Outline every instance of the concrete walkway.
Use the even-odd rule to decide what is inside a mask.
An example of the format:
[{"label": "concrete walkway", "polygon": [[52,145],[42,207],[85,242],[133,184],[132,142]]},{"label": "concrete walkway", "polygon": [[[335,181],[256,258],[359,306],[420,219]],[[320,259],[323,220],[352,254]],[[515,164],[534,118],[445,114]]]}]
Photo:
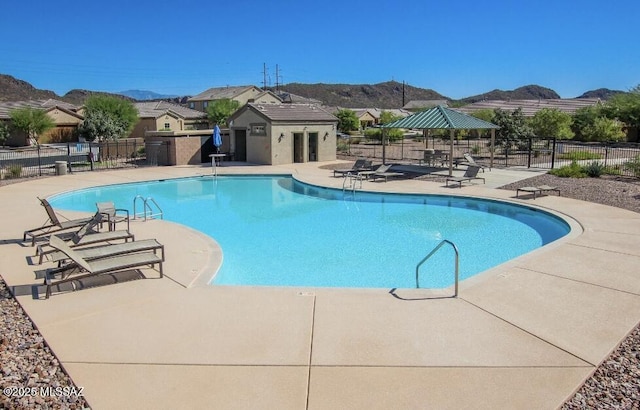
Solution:
[{"label": "concrete walkway", "polygon": [[[549,195],[533,199],[515,199],[515,192],[490,188],[532,176],[532,172],[495,169],[484,174],[488,184],[446,189],[441,183],[411,180],[364,182],[363,189],[374,191],[436,193],[494,198],[540,207],[568,218],[573,230],[566,238],[461,282],[459,298],[442,297],[442,292],[419,290],[292,288],[206,286],[221,261],[222,252],[215,241],[188,228],[164,221],[133,222],[131,228],[137,239],[156,238],[166,246],[165,278],[159,279],[155,270],[144,270],[145,279],[55,294],[46,301],[36,273],[44,267],[29,264],[34,248],[21,243],[22,232],[43,222],[46,216],[35,197],[96,185],[211,174],[208,167],[160,167],[60,176],[0,187],[1,242],[0,272],[76,384],[82,387],[93,409],[136,408],[144,409],[205,408],[236,409],[440,409],[555,408],[571,395],[640,320],[640,248],[640,213]],[[323,186],[342,187],[342,179],[312,163],[277,167],[243,166],[218,167],[218,173],[290,173],[302,181]]]}]

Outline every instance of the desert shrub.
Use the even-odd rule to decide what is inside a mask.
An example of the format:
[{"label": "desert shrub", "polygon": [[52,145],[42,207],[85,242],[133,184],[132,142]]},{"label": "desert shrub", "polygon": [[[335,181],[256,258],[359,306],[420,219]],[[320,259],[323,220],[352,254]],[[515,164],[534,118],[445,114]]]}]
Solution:
[{"label": "desert shrub", "polygon": [[560,159],[566,159],[574,161],[585,160],[589,160],[602,159],[602,154],[585,151],[572,151],[574,152],[569,152],[561,154],[557,157]]},{"label": "desert shrub", "polygon": [[338,141],[337,144],[337,150],[340,152],[347,152],[349,149],[349,144],[343,141]]},{"label": "desert shrub", "polygon": [[604,165],[602,163],[595,161],[594,161],[589,164],[583,167],[583,169],[587,176],[594,178],[598,178],[604,173],[605,169]]},{"label": "desert shrub", "polygon": [[473,145],[470,149],[471,154],[476,155],[480,154],[481,150],[481,147],[478,145]]},{"label": "desert shrub", "polygon": [[20,178],[22,173],[22,166],[18,164],[14,165],[10,165],[8,168],[8,174],[10,178]]},{"label": "desert shrub", "polygon": [[579,178],[583,178],[587,176],[583,168],[574,161],[570,165],[564,166],[556,169],[552,169],[549,173],[556,176],[560,177]]},{"label": "desert shrub", "polygon": [[624,169],[631,171],[635,177],[640,177],[640,155],[639,155],[634,158],[624,163]]}]

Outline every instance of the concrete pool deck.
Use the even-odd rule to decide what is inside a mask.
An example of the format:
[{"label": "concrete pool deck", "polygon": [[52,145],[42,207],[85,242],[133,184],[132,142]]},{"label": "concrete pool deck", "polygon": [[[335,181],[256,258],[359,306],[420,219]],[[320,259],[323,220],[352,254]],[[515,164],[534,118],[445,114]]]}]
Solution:
[{"label": "concrete pool deck", "polygon": [[[46,217],[36,198],[74,189],[106,184],[212,174],[210,167],[154,167],[53,177],[0,187],[0,214],[2,218],[0,273],[76,384],[82,387],[92,409],[132,408],[316,409],[461,408],[555,408],[561,405],[640,321],[640,213],[554,196],[515,198],[515,192],[491,188],[535,175],[535,171],[495,169],[484,174],[488,184],[446,189],[443,183],[414,180],[363,183],[364,190],[469,195],[512,201],[571,216],[573,232],[566,238],[461,282],[458,298],[442,297],[451,293],[424,290],[283,288],[204,286],[220,262],[221,252],[214,241],[195,231],[166,221],[132,221],[131,228],[137,239],[156,238],[166,246],[165,279],[152,269],[142,270],[147,278],[53,295],[48,301],[34,286],[41,283],[34,273],[44,267],[28,264],[35,249],[21,243],[23,231],[43,223]],[[243,166],[218,167],[218,173],[291,173],[303,182],[342,188],[342,179],[312,163],[277,167]]]}]

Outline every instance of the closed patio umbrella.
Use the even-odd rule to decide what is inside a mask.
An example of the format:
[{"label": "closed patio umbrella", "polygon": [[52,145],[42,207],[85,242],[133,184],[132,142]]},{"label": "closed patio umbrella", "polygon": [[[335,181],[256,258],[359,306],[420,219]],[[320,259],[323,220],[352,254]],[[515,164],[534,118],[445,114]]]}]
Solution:
[{"label": "closed patio umbrella", "polygon": [[214,128],[213,135],[213,143],[216,148],[216,152],[218,153],[220,152],[220,148],[222,145],[222,139],[220,129],[218,125],[216,124]]}]

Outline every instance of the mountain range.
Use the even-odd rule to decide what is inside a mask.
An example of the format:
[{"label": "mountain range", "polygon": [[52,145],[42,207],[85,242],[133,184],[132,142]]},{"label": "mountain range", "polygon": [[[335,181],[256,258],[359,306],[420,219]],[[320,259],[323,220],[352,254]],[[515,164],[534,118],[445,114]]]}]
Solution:
[{"label": "mountain range", "polygon": [[[467,97],[456,101],[433,90],[420,88],[394,81],[390,81],[371,85],[367,84],[354,85],[346,84],[308,84],[294,83],[283,85],[272,91],[291,94],[322,101],[325,105],[349,108],[375,107],[384,109],[397,108],[412,100],[449,100],[461,105],[484,100],[533,99],[556,99],[561,97],[553,90],[536,85],[529,85],[510,90],[494,90],[483,94]],[[75,89],[70,91],[63,96],[59,96],[52,91],[37,89],[27,82],[4,74],[0,74],[0,101],[15,101],[35,99],[57,99],[78,105],[82,104],[90,95],[113,95],[133,101],[165,100],[181,104],[185,104],[188,96],[171,96],[158,94],[150,91],[132,90],[114,93]],[[587,91],[576,98],[599,98],[605,100],[624,91],[603,88],[595,90]]]}]

